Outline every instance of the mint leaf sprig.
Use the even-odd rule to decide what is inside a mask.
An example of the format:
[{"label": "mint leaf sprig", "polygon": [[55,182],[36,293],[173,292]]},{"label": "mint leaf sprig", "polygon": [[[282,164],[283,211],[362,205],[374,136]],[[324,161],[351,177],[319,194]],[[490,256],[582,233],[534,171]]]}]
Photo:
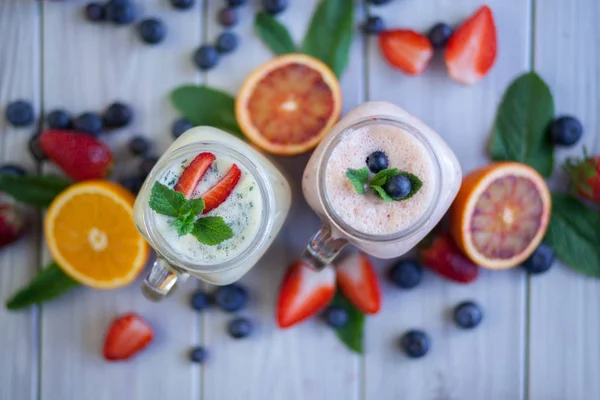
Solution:
[{"label": "mint leaf sprig", "polygon": [[191,234],[200,242],[209,246],[213,246],[233,237],[233,232],[230,226],[226,224],[222,217],[215,216],[209,217],[196,218],[205,209],[205,204],[202,198],[192,199],[186,199],[183,194],[170,188],[163,184],[156,182],[152,189],[149,204],[151,209],[160,214],[175,218],[173,222],[173,226],[177,231],[180,236]]},{"label": "mint leaf sprig", "polygon": [[423,182],[415,175],[405,171],[401,171],[396,168],[388,168],[378,172],[369,181],[370,175],[369,169],[365,167],[357,170],[353,169],[348,169],[346,173],[347,177],[353,185],[357,193],[363,195],[366,193],[365,186],[369,186],[374,192],[378,194],[380,198],[386,202],[390,202],[393,201],[392,197],[385,191],[384,186],[392,177],[400,175],[405,177],[411,182],[411,191],[404,197],[397,201],[403,201],[411,198],[421,189]]}]

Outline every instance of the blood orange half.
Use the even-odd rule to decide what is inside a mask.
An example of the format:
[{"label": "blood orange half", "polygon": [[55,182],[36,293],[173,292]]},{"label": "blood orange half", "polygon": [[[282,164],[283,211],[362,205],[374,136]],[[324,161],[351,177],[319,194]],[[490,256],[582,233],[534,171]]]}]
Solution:
[{"label": "blood orange half", "polygon": [[458,246],[473,262],[490,269],[504,269],[517,266],[532,254],[542,240],[547,229],[551,208],[550,194],[544,179],[533,169],[523,164],[511,162],[503,162],[490,164],[471,173],[464,178],[458,194],[450,210],[452,236]]},{"label": "blood orange half", "polygon": [[236,119],[245,136],[257,146],[268,152],[281,155],[292,155],[299,154],[314,148],[337,121],[341,110],[341,92],[337,78],[327,65],[312,57],[300,54],[290,54],[277,57],[256,69],[244,82],[236,100]]}]

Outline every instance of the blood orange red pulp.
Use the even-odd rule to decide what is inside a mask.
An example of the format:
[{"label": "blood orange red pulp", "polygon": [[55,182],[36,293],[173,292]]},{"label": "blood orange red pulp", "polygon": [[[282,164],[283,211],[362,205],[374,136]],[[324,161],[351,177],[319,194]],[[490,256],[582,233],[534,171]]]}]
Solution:
[{"label": "blood orange red pulp", "polygon": [[281,155],[292,155],[299,154],[314,148],[337,121],[341,110],[341,93],[338,81],[331,69],[316,58],[300,54],[289,54],[277,57],[256,69],[244,82],[236,100],[236,119],[245,136],[257,146],[268,152]]},{"label": "blood orange red pulp", "polygon": [[550,194],[544,179],[532,168],[523,164],[511,162],[503,162],[490,164],[472,172],[464,178],[458,194],[450,210],[452,235],[457,245],[473,262],[490,269],[503,269],[517,266],[532,254],[542,240],[547,229],[551,208]]}]

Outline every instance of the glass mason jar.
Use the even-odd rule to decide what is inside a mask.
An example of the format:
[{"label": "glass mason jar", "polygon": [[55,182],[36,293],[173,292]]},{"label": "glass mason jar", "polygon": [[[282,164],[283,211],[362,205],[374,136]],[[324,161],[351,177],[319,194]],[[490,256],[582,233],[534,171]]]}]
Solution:
[{"label": "glass mason jar", "polygon": [[[176,140],[160,158],[145,181],[136,199],[134,210],[135,225],[158,255],[143,285],[142,289],[145,296],[153,300],[160,300],[172,290],[178,280],[186,279],[190,275],[216,285],[225,285],[236,281],[252,268],[269,247],[284,223],[291,204],[291,192],[288,182],[277,168],[267,159],[248,144],[227,133],[215,128],[202,126],[190,129]],[[158,216],[148,205],[152,188],[157,181],[164,181],[165,176],[171,171],[181,172],[181,166],[202,152],[212,152],[217,158],[224,157],[232,161],[249,174],[255,182],[258,190],[253,191],[256,205],[262,207],[258,221],[258,227],[253,227],[251,237],[244,237],[243,241],[232,255],[203,261],[192,255],[175,248],[171,234],[171,244],[162,233],[165,227],[157,224]]]},{"label": "glass mason jar", "polygon": [[[308,162],[303,178],[303,193],[309,205],[322,219],[322,228],[312,238],[302,255],[303,259],[318,270],[331,262],[348,243],[352,244],[370,255],[385,259],[400,256],[412,249],[417,243],[433,229],[448,209],[456,195],[460,186],[462,175],[461,169],[456,156],[440,136],[418,119],[399,107],[387,102],[367,102],[351,111],[335,125],[319,145]],[[420,209],[417,216],[405,227],[397,231],[384,234],[365,233],[353,227],[340,216],[342,210],[337,210],[332,203],[332,194],[328,193],[326,181],[327,168],[333,164],[331,157],[336,147],[346,139],[348,135],[361,129],[385,129],[396,132],[401,132],[423,149],[422,153],[426,159],[421,162],[427,162],[431,175],[429,202]],[[373,219],[384,218],[385,212],[373,214]]]}]

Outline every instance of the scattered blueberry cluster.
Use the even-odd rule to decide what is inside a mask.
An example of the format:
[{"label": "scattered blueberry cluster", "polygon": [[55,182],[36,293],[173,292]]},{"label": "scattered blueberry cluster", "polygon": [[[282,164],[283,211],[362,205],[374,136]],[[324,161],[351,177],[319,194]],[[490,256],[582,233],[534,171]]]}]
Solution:
[{"label": "scattered blueberry cluster", "polygon": [[[193,53],[193,60],[196,66],[202,70],[209,70],[213,68],[218,64],[221,55],[231,53],[237,48],[238,42],[238,37],[234,32],[227,31],[220,34],[217,38],[215,44],[203,44]],[[238,14],[239,8],[247,2],[247,0],[226,0],[227,5],[218,12],[218,20],[221,26],[225,28],[230,28],[234,26],[238,23]],[[283,11],[287,8],[287,0],[263,0],[263,7],[265,11],[273,15],[277,14]]]},{"label": "scattered blueberry cluster", "polygon": [[[87,20],[96,23],[108,21],[116,25],[128,25],[133,23],[136,19],[138,14],[138,10],[135,4],[129,0],[110,0],[106,3],[92,2],[87,4],[84,9],[84,15]],[[166,26],[162,20],[155,18],[147,18],[140,21],[137,27],[137,31],[142,41],[148,44],[156,44],[162,42],[166,36],[167,30]],[[194,0],[189,0],[185,1],[179,0],[171,0],[173,7],[180,9],[193,6]]]},{"label": "scattered blueberry cluster", "polygon": [[146,138],[140,135],[136,135],[129,140],[128,145],[128,149],[131,154],[140,158],[139,170],[134,174],[126,176],[120,179],[119,183],[136,196],[141,188],[146,177],[147,177],[158,160],[158,157],[151,152],[152,148],[152,143]]},{"label": "scattered blueberry cluster", "polygon": [[[215,292],[210,295],[200,290],[198,290],[192,294],[190,302],[193,309],[200,312],[214,305],[226,312],[233,313],[240,311],[247,305],[248,299],[248,294],[245,288],[237,284],[226,285],[219,287]],[[230,321],[227,326],[227,331],[232,338],[237,339],[248,337],[252,332],[254,327],[252,321],[245,317],[237,316]],[[193,362],[202,363],[206,361],[208,357],[208,352],[206,348],[202,346],[196,346],[189,351],[190,358]]]}]

